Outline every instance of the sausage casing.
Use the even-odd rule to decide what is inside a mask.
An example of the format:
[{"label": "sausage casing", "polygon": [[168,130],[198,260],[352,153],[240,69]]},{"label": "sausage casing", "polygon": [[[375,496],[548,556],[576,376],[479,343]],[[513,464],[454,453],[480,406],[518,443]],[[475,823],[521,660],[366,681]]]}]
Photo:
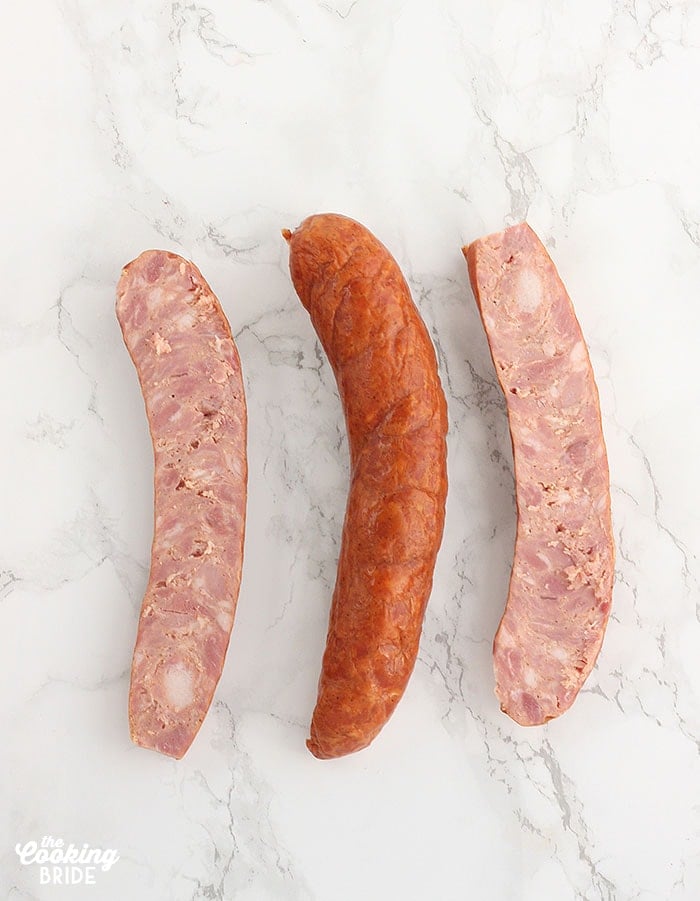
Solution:
[{"label": "sausage casing", "polygon": [[284,232],[290,246],[290,270],[295,289],[310,316],[334,372],[345,415],[350,451],[351,480],[317,702],[312,719],[308,749],[319,758],[338,757],[368,746],[389,718],[404,691],[415,663],[426,604],[431,590],[434,566],[442,535],[446,492],[446,404],[438,375],[435,351],[398,266],[386,248],[363,226],[345,216],[326,214],[308,217],[294,233]]}]

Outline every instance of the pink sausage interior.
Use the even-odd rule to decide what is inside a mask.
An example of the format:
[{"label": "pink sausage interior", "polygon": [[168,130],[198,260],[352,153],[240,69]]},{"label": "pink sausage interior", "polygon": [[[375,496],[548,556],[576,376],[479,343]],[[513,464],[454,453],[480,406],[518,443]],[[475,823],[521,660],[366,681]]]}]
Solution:
[{"label": "pink sausage interior", "polygon": [[225,315],[197,267],[177,255],[149,250],[125,267],[117,290],[117,315],[142,387],[155,456],[155,517],[150,576],[142,608],[132,666],[128,713],[133,742],[177,758],[186,752],[204,719],[220,676],[231,633],[241,577],[246,497],[246,411],[240,363]]},{"label": "pink sausage interior", "polygon": [[569,297],[544,246],[526,222],[476,241],[465,250],[471,281],[492,354],[497,376],[505,395],[513,445],[518,515],[516,546],[506,609],[494,641],[495,688],[504,712],[523,725],[541,724],[568,709],[592,668],[599,652],[611,606],[614,554],[610,509],[609,474],[596,387],[588,352]]}]

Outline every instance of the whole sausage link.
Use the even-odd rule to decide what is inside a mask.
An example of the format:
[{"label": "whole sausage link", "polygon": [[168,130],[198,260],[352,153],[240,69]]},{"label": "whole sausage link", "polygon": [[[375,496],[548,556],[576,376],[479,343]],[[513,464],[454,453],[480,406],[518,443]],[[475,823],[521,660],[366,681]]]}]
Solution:
[{"label": "whole sausage link", "polygon": [[345,414],[350,450],[351,480],[317,702],[312,719],[308,749],[319,758],[337,757],[365,748],[379,732],[400,700],[415,664],[423,619],[443,530],[446,489],[446,405],[438,375],[434,349],[398,266],[385,247],[363,226],[345,216],[327,214],[308,217],[296,231],[283,233],[290,246],[290,269],[295,289],[310,316],[334,372]]}]

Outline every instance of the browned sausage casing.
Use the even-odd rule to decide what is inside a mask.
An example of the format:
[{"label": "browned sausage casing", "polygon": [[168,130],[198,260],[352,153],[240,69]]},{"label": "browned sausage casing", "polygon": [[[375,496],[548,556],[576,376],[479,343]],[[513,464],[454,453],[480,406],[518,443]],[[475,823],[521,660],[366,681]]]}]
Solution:
[{"label": "browned sausage casing", "polygon": [[611,521],[609,477],[598,396],[588,352],[569,296],[544,246],[526,222],[476,241],[464,249],[473,288],[500,383],[506,399],[513,446],[518,514],[516,545],[506,609],[494,640],[496,689],[503,711],[522,725],[539,725],[569,709],[599,654],[610,611],[614,569],[614,546]]},{"label": "browned sausage casing", "polygon": [[117,314],[128,350],[137,370],[145,402],[155,459],[155,516],[150,575],[142,607],[132,665],[129,705],[130,732],[134,743],[180,759],[198,732],[221,674],[232,628],[241,579],[247,485],[246,408],[240,362],[228,323],[218,301],[196,266],[173,253],[146,251],[124,268],[117,290]]},{"label": "browned sausage casing", "polygon": [[310,317],[334,371],[345,414],[350,450],[351,482],[318,695],[307,745],[316,758],[333,758],[367,747],[389,718],[404,691],[415,664],[425,608],[431,589],[434,566],[442,535],[447,484],[446,465],[446,405],[438,375],[434,349],[398,266],[385,247],[362,225],[342,215],[325,214],[308,217],[294,233],[284,232],[290,247],[290,272],[297,292]]}]

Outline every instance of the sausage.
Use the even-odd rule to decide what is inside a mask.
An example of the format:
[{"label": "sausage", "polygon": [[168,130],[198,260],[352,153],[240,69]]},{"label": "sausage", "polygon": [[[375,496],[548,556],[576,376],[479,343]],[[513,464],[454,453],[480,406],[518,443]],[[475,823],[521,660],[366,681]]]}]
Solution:
[{"label": "sausage", "polygon": [[145,403],[155,459],[155,515],[150,574],[142,606],[132,664],[129,704],[130,735],[136,744],[181,759],[195,737],[209,707],[224,664],[241,582],[247,485],[246,408],[240,361],[228,324],[219,302],[195,265],[170,252],[148,250],[124,268],[118,285],[116,309],[124,340],[137,371]]},{"label": "sausage", "polygon": [[499,380],[506,399],[513,448],[518,518],[514,557],[506,608],[494,640],[495,689],[503,711],[521,725],[539,725],[569,709],[594,665],[600,650],[611,607],[614,561],[608,464],[602,429],[599,400],[588,351],[567,292],[544,246],[525,222],[463,247],[471,282]]},{"label": "sausage", "polygon": [[362,225],[344,216],[327,214],[308,217],[295,232],[282,232],[289,243],[291,278],[333,368],[345,415],[349,443],[351,480],[317,701],[312,720],[307,748],[318,758],[338,757],[367,747],[390,717],[405,689],[415,663],[425,609],[431,589],[434,566],[443,531],[446,490],[446,404],[438,375],[435,351],[398,266],[386,248]]}]

